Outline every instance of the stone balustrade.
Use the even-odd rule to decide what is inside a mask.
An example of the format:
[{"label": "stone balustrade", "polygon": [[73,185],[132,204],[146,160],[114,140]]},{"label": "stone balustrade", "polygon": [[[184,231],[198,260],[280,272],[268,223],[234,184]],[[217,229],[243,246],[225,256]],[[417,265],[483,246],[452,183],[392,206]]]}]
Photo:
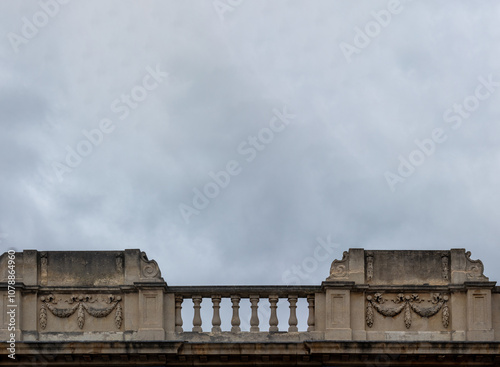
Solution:
[{"label": "stone balustrade", "polygon": [[[10,283],[15,284],[17,312],[16,337],[21,341],[56,341],[62,339],[70,341],[153,341],[226,342],[377,341],[500,341],[500,289],[484,275],[482,261],[470,259],[470,253],[462,249],[435,251],[384,251],[351,249],[332,263],[328,277],[318,286],[170,286],[163,280],[158,264],[139,250],[89,252],[24,250],[15,254],[16,277],[12,283],[9,277],[9,257],[6,252],[0,258],[0,340],[6,340],[11,333],[7,316]],[[242,299],[250,310],[248,331],[242,331]],[[278,316],[286,309],[288,326],[281,329]],[[211,313],[211,323],[202,323],[202,313],[208,307]],[[184,319],[183,312],[192,303],[193,319]],[[299,331],[299,317],[307,318],[307,330]],[[297,306],[300,299],[308,308],[298,315]],[[230,309],[221,313],[221,304],[230,305]],[[266,318],[262,317],[264,307]]]},{"label": "stone balustrade", "polygon": [[[287,332],[298,333],[297,302],[300,297],[307,300],[308,306],[307,331],[314,331],[315,323],[315,293],[321,291],[321,286],[206,286],[204,287],[168,287],[167,292],[173,294],[175,298],[175,332],[180,333],[184,331],[183,326],[184,322],[181,311],[184,300],[191,299],[193,303],[194,314],[191,332],[203,332],[201,314],[201,309],[204,298],[212,303],[205,307],[212,307],[213,313],[211,329],[206,329],[212,333],[222,333],[221,324],[220,305],[223,298],[230,299],[232,312],[230,330],[223,330],[232,333],[241,333],[240,306],[241,299],[249,299],[251,306],[250,333],[265,331],[272,333],[279,332],[278,325],[277,307],[280,299],[287,300],[289,310],[288,327]],[[269,300],[269,320],[259,320],[259,300]],[[260,326],[267,321],[269,326],[264,327]]]}]

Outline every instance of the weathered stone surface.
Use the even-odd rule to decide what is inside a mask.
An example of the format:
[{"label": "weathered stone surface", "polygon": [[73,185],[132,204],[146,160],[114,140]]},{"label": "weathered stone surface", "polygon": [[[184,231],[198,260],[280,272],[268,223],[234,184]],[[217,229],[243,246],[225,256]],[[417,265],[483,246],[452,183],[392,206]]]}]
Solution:
[{"label": "weathered stone surface", "polygon": [[483,275],[484,268],[481,260],[474,260],[470,259],[471,253],[461,249],[457,249],[437,251],[427,250],[399,250],[395,251],[385,250],[374,250],[352,249],[348,252],[344,252],[342,260],[333,260],[327,281],[353,281],[358,284],[383,285],[433,285],[462,284],[467,281],[487,282],[488,278]]},{"label": "weathered stone surface", "polygon": [[101,251],[97,253],[84,251],[80,252],[51,251],[45,252],[47,264],[47,269],[46,286],[69,286],[73,285],[84,286],[98,286],[117,285],[124,284],[123,261],[123,253],[118,251]]},{"label": "weathered stone surface", "polygon": [[[173,364],[184,365],[196,363],[271,363],[282,364],[314,361],[332,364],[366,364],[374,362],[373,351],[382,351],[398,355],[390,364],[405,364],[409,355],[420,361],[453,358],[459,355],[466,362],[481,360],[495,362],[500,342],[500,289],[484,275],[483,264],[463,249],[435,251],[383,251],[352,249],[344,253],[343,258],[332,262],[329,277],[319,286],[168,286],[162,278],[158,264],[138,249],[122,251],[84,252],[69,251],[43,252],[28,250],[15,254],[16,277],[15,282],[17,310],[16,339],[21,354],[49,348],[76,364],[84,361],[99,364],[102,360],[92,355],[105,349],[108,360],[122,359],[135,363],[130,357],[132,348],[143,365],[168,361]],[[4,253],[0,258],[0,340],[8,340],[8,256]],[[239,313],[241,299],[251,302],[252,308],[249,331],[242,331]],[[297,330],[297,317],[305,317],[296,310],[301,298],[307,305],[307,331]],[[287,308],[289,326],[282,331],[278,326],[277,309]],[[49,343],[62,340],[80,342],[80,347],[66,351]],[[182,319],[182,309],[193,305],[183,300],[194,300],[194,320]],[[232,305],[232,315],[221,313],[219,308],[224,299]],[[200,308],[209,308],[213,314],[211,322],[201,318]],[[446,350],[446,343],[473,342]],[[223,318],[231,319],[230,331],[221,327]],[[330,344],[349,349],[333,353]],[[395,349],[385,342],[405,342]],[[237,350],[225,348],[227,344],[238,343]],[[5,350],[0,353],[0,365],[5,361]]]}]

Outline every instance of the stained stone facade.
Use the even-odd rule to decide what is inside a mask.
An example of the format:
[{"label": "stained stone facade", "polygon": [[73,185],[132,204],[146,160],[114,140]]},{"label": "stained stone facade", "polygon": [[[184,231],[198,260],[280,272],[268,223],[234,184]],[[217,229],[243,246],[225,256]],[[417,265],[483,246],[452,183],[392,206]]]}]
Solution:
[{"label": "stained stone facade", "polygon": [[[85,251],[47,251],[26,250],[10,256],[15,259],[16,361],[9,358],[8,343],[1,343],[0,365],[76,365],[82,363],[96,365],[270,365],[370,365],[382,363],[386,365],[432,365],[436,364],[493,365],[500,364],[500,288],[485,276],[482,261],[471,259],[471,254],[463,249],[436,251],[390,251],[351,249],[343,253],[343,258],[332,262],[329,275],[322,284],[308,286],[169,286],[162,278],[158,264],[139,250],[89,252]],[[9,253],[0,256],[0,341],[9,341],[9,301]],[[251,312],[248,331],[241,331],[240,299],[249,299]],[[298,331],[297,303],[300,298],[307,302],[307,330]],[[278,328],[278,308],[287,307],[288,326],[284,331]],[[184,320],[182,310],[186,299],[192,300],[193,319]],[[221,314],[220,307],[223,298],[232,304],[232,315]],[[201,316],[201,307],[210,307],[212,315],[210,326]],[[231,317],[231,327],[226,331],[220,326],[223,317]],[[268,307],[263,321],[258,307]]]}]

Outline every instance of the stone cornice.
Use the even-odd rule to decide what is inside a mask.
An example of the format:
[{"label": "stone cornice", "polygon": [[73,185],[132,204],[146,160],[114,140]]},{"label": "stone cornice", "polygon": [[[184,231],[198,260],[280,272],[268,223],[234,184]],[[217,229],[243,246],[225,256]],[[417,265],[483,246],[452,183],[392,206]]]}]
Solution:
[{"label": "stone cornice", "polygon": [[362,366],[382,364],[392,366],[449,364],[472,365],[497,365],[500,361],[500,342],[401,342],[379,341],[312,341],[290,342],[235,342],[225,343],[190,342],[178,341],[90,342],[17,342],[17,361],[7,359],[6,343],[0,343],[0,366],[17,366],[28,363],[56,365],[134,365],[151,366],[161,364],[184,366],[202,363],[206,365],[239,365],[256,364],[263,365],[271,363],[277,365],[303,364],[312,365],[334,364],[341,366],[357,365]]}]

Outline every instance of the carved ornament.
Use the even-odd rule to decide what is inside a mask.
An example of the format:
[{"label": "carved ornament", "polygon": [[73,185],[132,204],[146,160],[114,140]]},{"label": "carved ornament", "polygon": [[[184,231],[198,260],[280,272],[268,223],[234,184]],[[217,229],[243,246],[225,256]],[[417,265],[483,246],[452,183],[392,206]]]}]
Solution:
[{"label": "carved ornament", "polygon": [[348,263],[349,253],[346,251],[344,251],[342,260],[334,260],[331,265],[330,271],[330,275],[327,280],[333,280],[347,277],[349,269],[349,261]]},{"label": "carved ornament", "polygon": [[124,257],[122,253],[121,253],[117,255],[116,254],[115,259],[116,271],[118,272],[122,272],[123,270],[123,265]]},{"label": "carved ornament", "polygon": [[[120,296],[116,297],[112,295],[106,297],[102,296],[84,295],[74,295],[65,300],[60,299],[57,301],[53,295],[40,297],[42,304],[40,309],[39,322],[41,329],[45,329],[47,325],[47,309],[55,316],[59,318],[67,318],[77,312],[77,320],[80,330],[84,327],[86,313],[97,318],[102,318],[107,316],[115,309],[115,324],[118,330],[121,328],[123,317],[121,302],[122,298]],[[66,302],[69,307],[60,307],[59,302]]]},{"label": "carved ornament", "polygon": [[373,264],[374,257],[372,253],[368,253],[366,257],[366,275],[367,281],[371,281],[373,278],[374,265]]},{"label": "carved ornament", "polygon": [[[430,299],[426,300],[420,298],[418,294],[405,295],[401,293],[397,295],[395,299],[391,300],[391,303],[383,297],[381,293],[367,296],[366,320],[367,326],[371,328],[374,323],[374,310],[380,314],[387,317],[395,317],[404,311],[404,321],[407,329],[411,328],[412,318],[412,311],[422,317],[428,318],[434,316],[442,309],[442,321],[443,327],[447,328],[449,324],[450,313],[447,303],[450,297],[437,293],[431,294]],[[422,305],[422,303],[427,303],[427,305]]]},{"label": "carved ornament", "polygon": [[143,277],[146,278],[161,278],[161,273],[158,265],[156,261],[154,260],[148,260],[148,258],[145,252],[142,252],[140,257],[141,261],[141,272]]},{"label": "carved ornament", "polygon": [[48,257],[47,252],[41,252],[40,255],[40,267],[41,283],[45,285],[46,283],[47,285],[48,267]]},{"label": "carved ornament", "polygon": [[446,254],[442,254],[441,256],[442,272],[442,276],[444,280],[449,280],[449,256]]},{"label": "carved ornament", "polygon": [[466,255],[466,275],[468,279],[472,281],[477,280],[483,281],[484,280],[488,280],[488,278],[483,274],[484,270],[484,266],[481,260],[470,260],[471,252],[467,251],[465,255]]}]

